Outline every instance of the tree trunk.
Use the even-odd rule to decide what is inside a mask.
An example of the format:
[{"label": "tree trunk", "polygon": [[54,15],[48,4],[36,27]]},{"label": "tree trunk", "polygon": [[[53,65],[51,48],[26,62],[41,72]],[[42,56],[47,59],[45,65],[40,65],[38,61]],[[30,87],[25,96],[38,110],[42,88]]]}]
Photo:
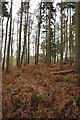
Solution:
[{"label": "tree trunk", "polygon": [[[66,28],[66,31],[65,29],[66,33],[65,43],[66,45],[65,44],[66,48],[65,55],[65,60],[67,63],[68,57],[68,6],[67,8],[67,15],[66,26],[65,24]],[[68,3],[66,4],[68,5]]]},{"label": "tree trunk", "polygon": [[2,68],[4,71],[5,64],[6,52],[7,40],[8,27],[9,20],[9,16],[8,16],[6,25],[6,29],[5,40],[4,51],[4,55],[3,59]]},{"label": "tree trunk", "polygon": [[54,63],[56,63],[56,44],[55,39],[56,27],[56,13],[54,13],[55,15],[55,19],[54,23],[55,21],[54,26],[54,45],[55,43],[54,50]]},{"label": "tree trunk", "polygon": [[7,73],[8,71],[10,60],[10,49],[11,39],[11,35],[12,23],[12,3],[13,5],[12,1],[11,3],[10,16],[10,25],[9,34],[9,38],[7,51]]},{"label": "tree trunk", "polygon": [[42,1],[40,4],[40,11],[38,24],[38,36],[37,47],[37,51],[36,60],[36,64],[38,64],[39,58],[39,47],[40,39],[40,35],[41,23],[41,11]]},{"label": "tree trunk", "polygon": [[21,12],[20,23],[19,36],[19,44],[18,57],[18,67],[22,66],[21,65],[20,60],[21,46],[21,38],[22,26],[22,22],[23,10],[23,0],[21,0]]},{"label": "tree trunk", "polygon": [[47,66],[49,67],[51,63],[51,3],[48,4],[50,4],[49,7],[49,22],[48,35],[48,39],[47,44],[48,42],[47,47]]},{"label": "tree trunk", "polygon": [[28,65],[30,61],[30,21],[29,19],[29,23],[28,34]]},{"label": "tree trunk", "polygon": [[37,66],[37,32],[36,30],[36,34],[35,43],[35,63]]},{"label": "tree trunk", "polygon": [[72,57],[71,59],[72,55],[71,51],[72,41],[72,33],[71,20],[71,7],[70,10],[70,20],[69,25],[70,23],[69,28],[69,48],[70,60],[70,64],[72,63],[72,59],[71,61]]},{"label": "tree trunk", "polygon": [[3,28],[4,16],[2,18],[2,37],[0,41],[0,69],[2,66],[1,67],[2,64],[2,53],[3,41],[4,29]]},{"label": "tree trunk", "polygon": [[14,21],[13,19],[13,24],[12,33],[11,46],[11,66],[13,66],[13,44],[14,40],[13,42],[14,36]]},{"label": "tree trunk", "polygon": [[76,52],[75,57],[75,65],[74,70],[76,73],[80,73],[80,2],[77,2],[76,5],[76,49],[75,54]]},{"label": "tree trunk", "polygon": [[[29,8],[29,4],[28,2],[27,15],[27,21],[26,18],[26,4],[25,7],[25,22],[24,35],[24,41],[23,50],[21,58],[21,64],[22,66],[24,55],[24,53],[27,48],[26,49],[26,45],[27,41],[26,43],[27,39],[26,41],[27,32],[28,22],[28,16]],[[26,63],[27,63],[27,62],[26,61]]]},{"label": "tree trunk", "polygon": [[48,33],[47,28],[48,24],[47,11],[47,6],[46,9],[46,54],[45,63],[47,63],[47,45],[48,47],[47,43],[48,45],[47,39],[48,41],[47,36],[48,38]]},{"label": "tree trunk", "polygon": [[60,68],[62,71],[63,58],[63,5],[62,0],[61,1],[61,41],[60,54]]},{"label": "tree trunk", "polygon": [[18,28],[19,24],[19,14],[18,12],[18,16],[17,27],[17,47],[16,60],[16,66],[18,66],[18,55],[19,51],[18,53],[19,44],[18,35],[19,37],[18,33],[19,35],[18,31],[19,32]]}]

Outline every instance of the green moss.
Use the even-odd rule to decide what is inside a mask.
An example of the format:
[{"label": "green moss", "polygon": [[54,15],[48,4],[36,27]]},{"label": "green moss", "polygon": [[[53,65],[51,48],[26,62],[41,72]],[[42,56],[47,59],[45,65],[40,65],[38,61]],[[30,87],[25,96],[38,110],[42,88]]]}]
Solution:
[{"label": "green moss", "polygon": [[65,79],[64,81],[69,84],[72,84],[73,82],[73,81],[69,79]]},{"label": "green moss", "polygon": [[44,96],[42,96],[38,94],[35,92],[33,92],[32,95],[32,97],[35,97],[36,101],[39,102],[44,101],[45,100]]},{"label": "green moss", "polygon": [[78,98],[76,99],[76,103],[80,108],[80,96],[78,96]]},{"label": "green moss", "polygon": [[22,104],[20,100],[16,100],[14,103],[14,105],[16,108],[16,109],[20,108]]},{"label": "green moss", "polygon": [[13,95],[17,93],[17,89],[13,87],[9,87],[7,90]]}]

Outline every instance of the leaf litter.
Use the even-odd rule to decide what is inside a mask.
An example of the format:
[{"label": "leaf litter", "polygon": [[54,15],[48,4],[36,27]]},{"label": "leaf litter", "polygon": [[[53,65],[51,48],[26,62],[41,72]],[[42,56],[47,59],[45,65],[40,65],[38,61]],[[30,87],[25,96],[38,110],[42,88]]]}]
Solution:
[{"label": "leaf litter", "polygon": [[[64,117],[71,118],[80,118],[80,86],[79,88],[80,80],[80,75],[78,74],[70,73],[63,75],[59,75],[61,74],[54,75],[54,72],[59,71],[60,71],[59,64],[54,64],[49,68],[45,65],[28,65],[24,66],[19,69],[15,67],[9,69],[9,73],[6,73],[6,70],[3,71],[2,76],[3,85],[2,88],[2,96],[3,94],[2,105],[3,105],[2,110],[3,118],[46,118],[66,118]],[[68,64],[64,64],[64,70],[67,69],[73,68],[73,66],[71,66]]]}]

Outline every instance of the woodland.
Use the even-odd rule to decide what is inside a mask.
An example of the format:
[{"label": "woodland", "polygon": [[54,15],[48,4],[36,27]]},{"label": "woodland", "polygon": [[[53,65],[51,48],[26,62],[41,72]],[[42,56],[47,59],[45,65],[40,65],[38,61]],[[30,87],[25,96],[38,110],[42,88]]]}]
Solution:
[{"label": "woodland", "polygon": [[0,43],[0,75],[3,77],[0,81],[0,100],[2,95],[2,120],[7,120],[7,119],[11,120],[26,119],[35,120],[42,119],[40,120],[55,119],[63,119],[70,120],[68,119],[76,120],[80,120],[80,2],[69,2],[61,0],[55,4],[56,0],[50,1],[43,0],[39,1],[33,11],[30,9],[33,9],[31,2],[32,0],[29,1],[23,0],[20,1],[20,6],[15,6],[18,8],[18,12],[16,9],[16,17],[13,16],[14,10],[14,0],[10,1],[6,0],[3,2],[0,1],[0,6],[2,9],[2,14],[0,18],[1,25],[0,26],[2,29]]}]

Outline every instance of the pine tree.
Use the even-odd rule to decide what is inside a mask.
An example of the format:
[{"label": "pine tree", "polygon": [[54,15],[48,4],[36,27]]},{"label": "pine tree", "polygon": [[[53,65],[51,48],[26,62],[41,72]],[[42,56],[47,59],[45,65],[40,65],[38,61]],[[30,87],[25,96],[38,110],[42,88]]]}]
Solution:
[{"label": "pine tree", "polygon": [[80,73],[80,2],[77,2],[76,5],[76,50],[75,54],[76,52],[75,57],[75,66],[74,70],[76,73]]},{"label": "pine tree", "polygon": [[19,35],[19,42],[18,55],[18,59],[17,57],[18,61],[18,67],[22,66],[21,65],[20,61],[21,59],[21,38],[22,26],[22,22],[23,10],[23,0],[21,0],[21,11],[20,22]]},{"label": "pine tree", "polygon": [[[21,64],[22,66],[24,55],[25,51],[27,48],[26,49],[27,39],[26,40],[27,35],[28,23],[29,10],[29,1],[26,5],[26,1],[24,5],[25,7],[25,19],[24,32],[24,38],[23,49],[21,59]],[[27,20],[26,17],[26,12],[27,14]],[[25,65],[27,62],[26,60]],[[27,12],[26,9],[26,7],[27,8]],[[27,7],[26,6],[27,4]],[[27,57],[27,54],[26,55]]]},{"label": "pine tree", "polygon": [[9,38],[7,51],[7,67],[6,65],[7,69],[7,73],[9,68],[10,64],[9,66],[10,62],[10,50],[11,40],[11,36],[12,24],[12,8],[13,2],[11,2],[10,15],[10,23],[9,34]]}]

